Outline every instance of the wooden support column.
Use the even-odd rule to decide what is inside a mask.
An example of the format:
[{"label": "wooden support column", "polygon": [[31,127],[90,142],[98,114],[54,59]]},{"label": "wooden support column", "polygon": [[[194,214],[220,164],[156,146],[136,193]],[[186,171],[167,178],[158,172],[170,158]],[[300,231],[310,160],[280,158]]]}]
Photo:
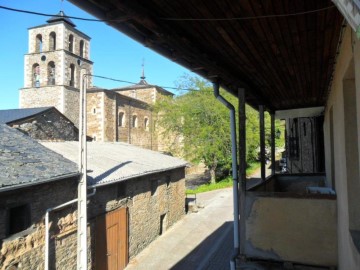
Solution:
[{"label": "wooden support column", "polygon": [[245,226],[246,222],[245,217],[245,207],[246,185],[246,123],[245,100],[245,89],[238,89],[239,110],[239,118],[238,116],[239,122],[239,174],[240,196],[239,201],[240,205],[239,209],[240,209],[240,256],[242,258],[246,257],[245,256],[246,228]]},{"label": "wooden support column", "polygon": [[266,166],[265,151],[265,130],[264,111],[264,106],[260,104],[259,109],[260,128],[260,152],[261,170],[261,177],[262,181],[264,181],[266,177],[265,166]]},{"label": "wooden support column", "polygon": [[275,173],[275,116],[273,112],[270,114],[271,118],[271,172],[273,176]]}]

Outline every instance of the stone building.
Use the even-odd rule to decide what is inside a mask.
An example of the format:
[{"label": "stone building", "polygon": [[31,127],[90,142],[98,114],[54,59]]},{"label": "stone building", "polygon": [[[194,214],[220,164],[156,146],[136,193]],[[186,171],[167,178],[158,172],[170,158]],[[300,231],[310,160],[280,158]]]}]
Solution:
[{"label": "stone building", "polygon": [[[45,269],[45,264],[48,260],[48,269],[75,269],[77,260],[77,208],[76,203],[79,174],[77,165],[78,157],[78,142],[45,142],[41,145],[33,139],[6,125],[0,125],[0,255],[0,269]],[[88,208],[88,254],[89,262],[88,269],[103,269],[110,261],[115,263],[115,269],[123,269],[130,258],[136,255],[184,215],[185,188],[184,175],[185,161],[124,143],[88,143],[88,186],[90,194]],[[116,252],[110,251],[110,247],[115,247]],[[119,229],[112,231],[113,225]]]},{"label": "stone building", "polygon": [[[0,252],[0,269],[44,269],[44,238],[45,232],[44,217],[47,210],[75,198],[79,173],[76,164],[66,159],[41,145],[29,137],[14,129],[1,123],[0,128]],[[52,248],[58,251],[56,255],[58,259],[57,264],[67,260],[67,253],[63,250],[68,248],[67,244],[62,244],[58,241]],[[62,220],[68,213],[56,213],[54,220],[50,228],[57,233],[64,232],[56,224],[56,219]]]},{"label": "stone building", "polygon": [[[24,76],[24,87],[20,91],[20,108],[43,107],[54,106],[62,113],[77,125],[78,123],[80,76],[80,72],[88,73],[92,73],[92,67],[93,63],[90,59],[90,37],[76,29],[74,23],[63,15],[65,14],[61,12],[47,21],[47,24],[29,28],[29,52],[25,55]],[[91,87],[91,76],[88,83]]]},{"label": "stone building", "polygon": [[[29,53],[25,55],[25,83],[24,88],[20,89],[20,108],[44,107],[53,106],[78,126],[79,112],[80,73],[92,74],[93,63],[90,59],[90,37],[76,29],[74,23],[61,12],[57,16],[48,20],[46,24],[29,28]],[[155,128],[155,122],[150,106],[163,96],[172,96],[172,93],[158,86],[146,83],[144,72],[139,83],[128,87],[115,88],[110,90],[92,86],[92,77],[87,75],[87,96],[88,100],[87,109],[88,123],[87,134],[95,140],[103,142],[112,141],[126,142],[141,147],[161,151],[166,149],[165,145],[158,142],[163,141]]]},{"label": "stone building", "polygon": [[[89,259],[91,258],[93,269],[124,269],[129,259],[136,255],[184,215],[185,191],[185,170],[186,162],[163,154],[123,143],[112,143],[90,142],[88,146],[88,182],[89,188],[96,188],[96,194],[89,200],[88,213],[91,246]],[[77,142],[45,142],[41,144],[75,162],[78,161]],[[109,250],[114,243],[116,252]],[[117,226],[118,230],[112,231],[113,226]],[[75,249],[71,254],[76,254]],[[104,268],[107,264],[108,268]]]},{"label": "stone building", "polygon": [[7,124],[7,125],[17,129],[34,139],[38,140],[55,141],[74,141],[78,140],[78,130],[72,122],[62,114],[54,107],[41,107],[39,108],[16,109],[4,110],[0,110],[0,124]]}]

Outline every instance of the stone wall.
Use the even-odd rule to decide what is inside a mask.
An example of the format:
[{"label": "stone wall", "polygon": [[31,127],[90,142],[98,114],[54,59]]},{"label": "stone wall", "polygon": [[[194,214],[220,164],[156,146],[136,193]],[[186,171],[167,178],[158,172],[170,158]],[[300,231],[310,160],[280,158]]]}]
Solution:
[{"label": "stone wall", "polygon": [[116,141],[116,127],[117,122],[116,103],[116,95],[114,92],[106,91],[108,92],[104,92],[104,106],[103,104],[104,112],[104,120],[103,118],[104,126],[104,141]]},{"label": "stone wall", "polygon": [[[117,113],[124,113],[123,122],[123,126],[117,125],[118,129],[117,133],[118,141],[125,142],[144,148],[155,150],[158,150],[154,146],[156,145],[152,131],[152,115],[151,111],[145,103],[138,102],[134,99],[130,99],[125,97],[121,95],[117,95],[117,102],[118,106]],[[133,126],[133,119],[134,115],[136,118],[136,124],[137,125]],[[148,122],[147,127],[145,125],[145,118]],[[117,118],[117,124],[119,121]]]},{"label": "stone wall", "polygon": [[103,141],[104,116],[103,114],[104,108],[103,110],[104,103],[103,105],[104,93],[101,91],[96,91],[94,92],[89,92],[87,95],[87,135],[91,137],[96,141]]},{"label": "stone wall", "polygon": [[[65,180],[61,180],[54,182],[2,193],[0,197],[0,238],[1,242],[0,255],[0,269],[13,269],[9,266],[19,267],[19,269],[44,269],[44,239],[45,235],[44,218],[47,209],[56,206],[73,199],[77,197],[77,178],[72,178]],[[30,210],[30,219],[31,227],[24,231],[11,235],[8,234],[9,218],[9,209],[21,205],[28,205]],[[60,233],[66,231],[66,226],[60,226],[59,220],[69,215],[73,216],[72,212],[76,209],[76,205],[67,208],[62,211],[54,213],[50,212],[50,232],[52,236]],[[58,252],[56,259],[63,262],[68,254],[64,253],[60,254]],[[53,257],[54,249],[54,244],[51,240],[50,253]],[[68,264],[62,269],[74,269],[75,265]],[[64,241],[63,245],[68,245]]]},{"label": "stone wall", "polygon": [[[159,236],[160,231],[160,219],[161,215],[165,215],[165,224],[163,224],[163,231],[164,231],[182,218],[184,214],[185,198],[185,192],[184,167],[161,173],[140,177],[136,179],[128,180],[125,185],[119,184],[108,185],[97,189],[97,193],[91,200],[89,207],[89,214],[90,218],[103,214],[122,207],[128,207],[129,217],[129,258],[134,257]],[[157,183],[157,190],[152,194],[151,190],[153,181]],[[118,188],[125,188],[125,194],[119,196]]]},{"label": "stone wall", "polygon": [[70,122],[58,112],[54,109],[53,109],[24,120],[11,123],[10,126],[16,128],[32,138],[37,140],[54,141],[74,141],[78,140],[78,132],[74,125]]},{"label": "stone wall", "polygon": [[52,106],[57,108],[61,112],[63,112],[63,86],[47,86],[49,87],[33,88],[26,88],[20,89],[20,108],[48,107]]},{"label": "stone wall", "polygon": [[68,118],[78,127],[79,123],[79,106],[80,106],[79,102],[80,95],[79,90],[72,87],[64,87],[64,110],[63,114]]}]

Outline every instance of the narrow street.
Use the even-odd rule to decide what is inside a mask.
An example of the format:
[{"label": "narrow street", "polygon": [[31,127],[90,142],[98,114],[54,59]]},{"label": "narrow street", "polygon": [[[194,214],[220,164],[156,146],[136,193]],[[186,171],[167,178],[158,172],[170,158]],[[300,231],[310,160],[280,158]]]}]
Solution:
[{"label": "narrow street", "polygon": [[188,270],[195,269],[208,269],[225,270],[229,269],[229,263],[233,249],[233,225],[232,188],[225,189],[208,192],[197,195],[197,204],[204,206],[196,213],[187,214],[184,218],[159,237],[137,256],[131,260],[126,270],[142,269],[147,270],[184,269]]}]

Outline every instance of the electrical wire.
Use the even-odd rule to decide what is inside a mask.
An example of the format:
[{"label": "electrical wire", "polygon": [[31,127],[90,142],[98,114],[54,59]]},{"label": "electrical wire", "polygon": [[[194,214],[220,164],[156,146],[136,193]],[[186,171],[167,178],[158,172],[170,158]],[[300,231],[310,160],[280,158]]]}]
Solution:
[{"label": "electrical wire", "polygon": [[288,17],[303,15],[320,12],[323,11],[334,8],[336,6],[334,5],[323,8],[301,12],[295,13],[282,14],[274,15],[253,16],[243,17],[223,18],[160,18],[161,20],[174,21],[233,21],[248,20],[267,19],[271,18]]},{"label": "electrical wire", "polygon": [[[117,82],[126,83],[134,85],[138,85],[139,84],[134,82],[118,79],[112,78],[104,76],[88,74],[85,75],[89,76],[102,79],[109,80]],[[197,92],[201,91],[199,89],[185,88],[180,88],[168,86],[151,85],[147,85],[150,86],[148,87],[155,86],[166,89],[170,89],[180,91],[190,91]],[[200,92],[211,92],[212,94],[212,91],[209,91],[205,90]]]},{"label": "electrical wire", "polygon": [[119,21],[123,21],[128,18],[128,16],[118,19],[106,19],[108,20],[95,19],[79,17],[71,16],[63,15],[65,16],[54,14],[42,13],[33,11],[18,9],[2,6],[0,6],[0,9],[3,9],[15,12],[28,14],[40,16],[51,17],[67,18],[70,19],[86,21],[99,22],[109,22],[113,21],[114,22]]},{"label": "electrical wire", "polygon": [[[301,12],[284,14],[271,15],[255,16],[242,17],[224,18],[173,18],[169,17],[169,18],[160,18],[158,19],[169,21],[230,21],[249,20],[264,19],[284,17],[289,17],[310,14],[315,13],[323,11],[334,8],[335,4],[330,6],[318,9]],[[97,22],[114,22],[123,21],[129,18],[129,16],[124,16],[123,18],[115,19],[94,19],[86,18],[71,16],[62,16],[51,14],[37,12],[33,11],[18,9],[2,6],[0,6],[0,9],[3,9],[15,12],[23,13],[41,16],[52,17],[62,17],[77,20]]]}]

